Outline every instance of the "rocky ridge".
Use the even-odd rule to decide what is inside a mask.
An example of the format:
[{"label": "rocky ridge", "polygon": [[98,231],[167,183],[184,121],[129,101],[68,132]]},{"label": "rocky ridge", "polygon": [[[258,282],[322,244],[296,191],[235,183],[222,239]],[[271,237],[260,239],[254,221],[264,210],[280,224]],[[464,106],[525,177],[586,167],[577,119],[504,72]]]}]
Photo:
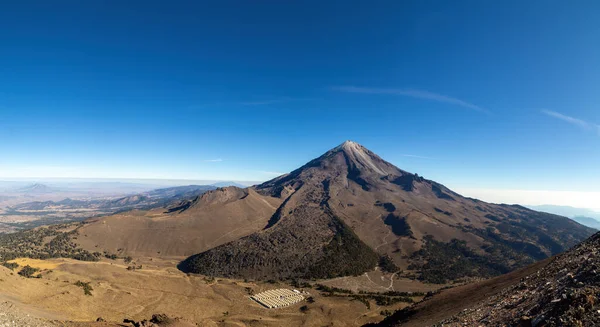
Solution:
[{"label": "rocky ridge", "polygon": [[524,278],[517,284],[504,290],[475,307],[466,309],[458,315],[440,322],[435,326],[522,326],[526,327],[565,326],[600,326],[600,233],[597,233],[584,242],[567,252],[557,256],[544,268]]},{"label": "rocky ridge", "polygon": [[37,318],[32,316],[24,312],[18,308],[12,303],[8,301],[3,301],[5,302],[0,302],[0,327],[26,327],[49,327],[60,326],[56,324],[39,318]]}]

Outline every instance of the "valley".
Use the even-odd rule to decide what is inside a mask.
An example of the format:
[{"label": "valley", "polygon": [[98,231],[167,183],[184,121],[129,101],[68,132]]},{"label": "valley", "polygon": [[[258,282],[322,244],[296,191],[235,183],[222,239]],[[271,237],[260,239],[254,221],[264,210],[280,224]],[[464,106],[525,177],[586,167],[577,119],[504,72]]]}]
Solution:
[{"label": "valley", "polygon": [[[315,283],[302,285],[300,289],[309,293],[310,301],[279,309],[266,309],[248,298],[251,294],[278,288],[294,288],[294,286],[279,282],[260,282],[214,278],[185,274],[174,268],[177,261],[152,258],[135,258],[133,265],[141,265],[142,269],[128,270],[129,264],[120,259],[116,260],[104,259],[97,262],[84,262],[68,259],[30,260],[19,259],[13,262],[41,269],[41,278],[23,278],[7,268],[0,267],[0,293],[5,294],[5,299],[16,303],[23,308],[30,308],[30,315],[61,320],[89,322],[101,317],[107,321],[120,322],[126,319],[141,320],[158,313],[166,314],[172,317],[183,317],[202,326],[238,325],[267,326],[295,325],[301,326],[359,326],[367,322],[374,322],[381,319],[380,311],[393,310],[409,305],[402,302],[391,305],[378,305],[371,299],[369,306],[344,294],[319,291]],[[91,295],[85,295],[83,290],[75,284],[79,281],[89,282],[92,289]],[[410,297],[416,302],[423,296]],[[302,306],[308,307],[301,311]]]},{"label": "valley", "polygon": [[87,218],[104,216],[135,209],[146,209],[162,207],[175,201],[193,197],[217,188],[211,185],[194,185],[156,189],[131,195],[99,195],[91,192],[56,190],[42,184],[35,184],[30,186],[12,191],[13,196],[0,203],[0,232],[10,232],[44,225],[86,220]]},{"label": "valley", "polygon": [[[115,199],[86,201],[70,200],[22,203],[7,209],[22,215],[94,212],[93,216],[75,221],[50,220],[56,224],[44,224],[45,220],[34,220],[29,228],[0,235],[0,293],[21,308],[54,317],[59,321],[93,325],[101,317],[100,327],[125,321],[141,321],[160,313],[202,326],[358,326],[382,321],[439,300],[450,294],[512,276],[511,272],[524,267],[533,267],[583,241],[595,231],[564,217],[534,211],[521,206],[489,203],[461,196],[439,183],[397,168],[357,143],[348,141],[289,173],[253,187],[189,186],[159,189]],[[268,309],[250,298],[254,294],[275,289],[296,290],[304,295],[301,301],[276,309]],[[442,320],[474,300],[465,292],[466,300],[439,312]],[[493,295],[499,288],[491,287],[481,298]]]}]

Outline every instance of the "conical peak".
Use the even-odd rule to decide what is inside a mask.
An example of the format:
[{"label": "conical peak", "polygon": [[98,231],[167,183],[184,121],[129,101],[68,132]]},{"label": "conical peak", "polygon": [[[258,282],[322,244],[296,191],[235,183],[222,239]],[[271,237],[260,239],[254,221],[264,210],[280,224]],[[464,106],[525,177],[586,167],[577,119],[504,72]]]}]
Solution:
[{"label": "conical peak", "polygon": [[364,148],[363,146],[355,142],[350,140],[347,140],[341,144],[333,149],[331,150],[334,151],[338,151],[342,150],[347,151],[351,151],[354,149]]},{"label": "conical peak", "polygon": [[348,163],[357,169],[366,169],[380,175],[385,175],[398,172],[398,169],[392,165],[386,162],[378,156],[360,144],[350,140],[348,140],[331,150],[322,157],[325,158],[337,153],[343,153]]}]

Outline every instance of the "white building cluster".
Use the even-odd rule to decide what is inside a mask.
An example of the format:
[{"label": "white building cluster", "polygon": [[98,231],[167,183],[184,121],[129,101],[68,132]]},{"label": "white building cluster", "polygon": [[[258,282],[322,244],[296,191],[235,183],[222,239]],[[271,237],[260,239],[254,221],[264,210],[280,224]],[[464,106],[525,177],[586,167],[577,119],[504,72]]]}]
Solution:
[{"label": "white building cluster", "polygon": [[259,293],[250,297],[255,301],[268,308],[279,308],[291,305],[299,302],[305,299],[299,290],[279,289],[275,289]]}]

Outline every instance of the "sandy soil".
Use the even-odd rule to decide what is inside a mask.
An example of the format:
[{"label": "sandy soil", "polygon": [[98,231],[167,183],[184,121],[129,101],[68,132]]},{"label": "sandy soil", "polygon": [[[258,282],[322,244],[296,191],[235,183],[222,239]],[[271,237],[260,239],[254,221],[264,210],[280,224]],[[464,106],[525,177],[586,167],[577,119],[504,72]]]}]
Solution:
[{"label": "sandy soil", "polygon": [[417,280],[413,280],[406,278],[400,278],[395,274],[385,273],[378,270],[369,272],[357,277],[351,276],[336,278],[320,282],[320,283],[328,286],[341,288],[351,290],[355,292],[361,291],[376,292],[396,291],[407,292],[424,292],[433,291],[441,288],[446,285],[434,284],[429,284],[423,283]]},{"label": "sandy soil", "polygon": [[[29,259],[16,259],[17,263],[42,269],[40,278],[27,279],[4,267],[0,267],[0,301],[7,301],[33,317],[55,320],[94,321],[100,316],[110,322],[121,322],[126,318],[137,320],[148,319],[155,313],[164,313],[174,317],[183,317],[203,326],[359,326],[368,322],[375,322],[382,319],[380,312],[385,309],[393,311],[406,305],[402,304],[386,307],[377,307],[373,301],[370,309],[360,302],[346,298],[321,296],[315,289],[306,289],[314,299],[314,303],[301,303],[282,309],[266,309],[249,299],[248,288],[255,293],[275,288],[290,287],[284,284],[259,283],[225,279],[212,280],[203,276],[186,275],[173,267],[178,259],[135,258],[135,265],[143,265],[141,270],[130,271],[122,260],[94,262],[84,262],[68,259],[35,260]],[[83,289],[75,285],[76,281],[89,282],[93,288],[92,296],[84,295]],[[305,304],[309,309],[305,314],[299,308]]]}]

